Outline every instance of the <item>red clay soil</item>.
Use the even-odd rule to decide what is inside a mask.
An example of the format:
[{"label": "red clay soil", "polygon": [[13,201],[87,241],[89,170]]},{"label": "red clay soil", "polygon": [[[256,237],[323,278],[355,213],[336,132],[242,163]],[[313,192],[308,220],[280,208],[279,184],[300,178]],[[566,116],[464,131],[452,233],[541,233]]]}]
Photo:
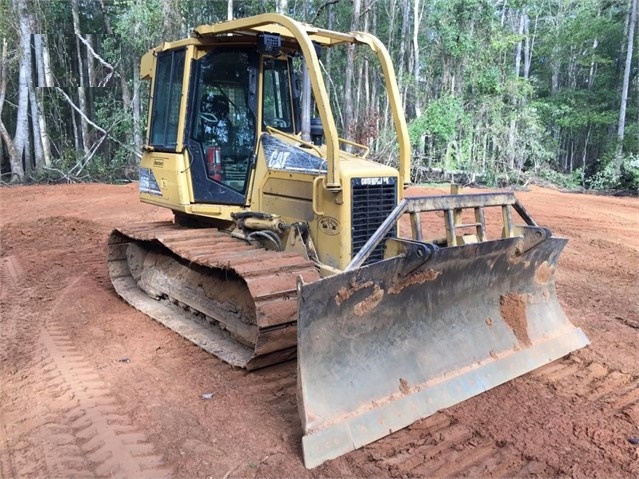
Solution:
[{"label": "red clay soil", "polygon": [[639,448],[632,442],[639,437],[639,203],[638,199],[572,194],[537,188],[516,194],[537,222],[570,239],[556,274],[558,294],[565,312],[589,337],[592,345],[553,363],[428,418],[365,447],[309,471],[302,466],[301,429],[296,404],[296,373],[294,361],[252,373],[232,368],[125,304],[111,287],[106,268],[106,239],[113,226],[170,218],[170,212],[137,202],[137,185],[115,186],[93,184],[0,188],[0,477],[299,477],[639,477]]}]

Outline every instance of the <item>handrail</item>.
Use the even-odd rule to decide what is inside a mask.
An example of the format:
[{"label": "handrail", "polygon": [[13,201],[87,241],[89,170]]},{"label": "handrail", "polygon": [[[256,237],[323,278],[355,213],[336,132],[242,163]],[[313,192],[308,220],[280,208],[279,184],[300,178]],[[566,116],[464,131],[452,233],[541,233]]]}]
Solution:
[{"label": "handrail", "polygon": [[[327,171],[325,188],[334,191],[341,191],[339,155],[339,140],[335,120],[331,110],[328,93],[321,72],[318,56],[312,40],[309,35],[320,33],[319,29],[301,23],[283,15],[274,13],[267,13],[256,16],[232,20],[227,22],[211,25],[198,26],[195,30],[196,34],[202,35],[238,32],[245,30],[257,30],[263,26],[278,25],[286,29],[299,45],[305,60],[306,66],[309,70],[309,74],[318,112],[323,126],[326,140],[326,149]],[[354,44],[356,39],[348,35],[341,35],[347,42],[351,37]]]},{"label": "handrail", "polygon": [[314,178],[313,183],[312,206],[313,213],[318,217],[323,216],[324,212],[318,210],[316,203],[319,195],[318,192],[318,185],[325,180],[325,176],[318,176]]},{"label": "handrail", "polygon": [[370,152],[370,148],[366,146],[353,141],[348,140],[343,138],[339,138],[339,142],[341,143],[345,143],[363,150],[363,154],[360,156],[365,159],[369,154]]},{"label": "handrail", "polygon": [[[325,187],[330,190],[341,191],[339,155],[341,142],[354,144],[348,140],[343,140],[338,137],[335,121],[330,106],[327,92],[314,43],[330,46],[342,43],[367,45],[378,58],[383,72],[399,146],[399,172],[404,188],[410,184],[410,163],[411,157],[409,136],[396,77],[390,56],[384,44],[375,36],[366,32],[341,33],[323,29],[299,22],[280,14],[268,13],[252,17],[237,19],[211,25],[201,25],[194,30],[198,36],[219,35],[223,33],[252,34],[264,31],[269,31],[295,40],[301,48],[309,74],[312,88],[318,111],[324,130],[326,141],[327,174]],[[366,151],[364,158],[368,155],[369,148],[365,146]]]},{"label": "handrail", "polygon": [[311,142],[306,142],[308,141],[303,140],[298,136],[290,133],[284,132],[278,129],[268,125],[267,124],[266,129],[269,133],[276,133],[297,142],[301,143],[306,146],[316,151],[320,157],[322,157],[322,153],[320,149],[315,145]]}]

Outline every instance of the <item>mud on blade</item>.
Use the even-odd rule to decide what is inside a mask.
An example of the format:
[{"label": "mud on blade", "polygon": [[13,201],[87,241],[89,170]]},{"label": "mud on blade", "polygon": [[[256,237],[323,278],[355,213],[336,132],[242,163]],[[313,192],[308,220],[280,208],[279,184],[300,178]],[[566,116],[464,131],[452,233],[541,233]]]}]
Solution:
[{"label": "mud on blade", "polygon": [[305,466],[310,468],[381,438],[416,421],[548,363],[588,344],[583,332],[570,323],[557,301],[554,280],[555,265],[567,240],[548,236],[539,240],[531,239],[530,234],[545,230],[535,227],[521,237],[441,249],[414,241],[405,241],[403,255],[306,285],[299,283],[298,354],[298,402],[305,434],[303,442]]}]

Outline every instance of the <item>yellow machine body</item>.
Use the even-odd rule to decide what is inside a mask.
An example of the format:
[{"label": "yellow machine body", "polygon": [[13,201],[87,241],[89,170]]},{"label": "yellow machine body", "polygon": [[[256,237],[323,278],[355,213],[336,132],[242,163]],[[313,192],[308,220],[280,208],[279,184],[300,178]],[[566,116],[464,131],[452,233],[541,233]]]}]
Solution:
[{"label": "yellow machine body", "polygon": [[[371,442],[431,414],[527,372],[588,344],[587,337],[566,318],[555,295],[554,271],[566,240],[537,225],[512,193],[403,198],[410,180],[410,144],[395,76],[388,52],[378,39],[365,32],[338,33],[314,27],[274,13],[197,27],[192,38],[161,44],[142,57],[141,77],[151,81],[147,138],[140,166],[140,198],[144,202],[173,210],[175,221],[125,226],[114,230],[109,240],[109,272],[116,291],[132,305],[232,365],[253,369],[297,358],[298,404],[304,431],[304,462],[309,468]],[[383,164],[368,159],[368,148],[339,137],[319,59],[324,49],[342,46],[362,46],[378,58],[397,139],[397,154]],[[443,222],[444,235],[429,236],[423,217],[432,212]],[[488,218],[501,217],[500,236],[491,238]],[[399,220],[410,216],[411,237],[400,236]]]}]

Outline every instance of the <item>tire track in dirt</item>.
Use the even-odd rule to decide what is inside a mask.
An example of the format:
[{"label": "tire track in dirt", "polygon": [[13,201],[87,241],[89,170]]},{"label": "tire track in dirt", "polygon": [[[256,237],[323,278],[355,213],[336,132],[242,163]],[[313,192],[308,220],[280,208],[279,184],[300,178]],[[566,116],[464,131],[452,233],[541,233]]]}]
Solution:
[{"label": "tire track in dirt", "polygon": [[[502,440],[498,441],[470,425],[459,423],[453,412],[440,412],[386,438],[375,445],[365,448],[363,452],[369,454],[369,460],[382,470],[387,470],[391,477],[458,477],[462,475],[472,477],[520,477],[539,474],[556,475],[561,473],[549,464],[543,463],[521,452],[516,445]],[[630,374],[615,370],[597,362],[585,362],[575,355],[553,362],[529,374],[529,378],[549,386],[557,395],[568,398],[575,398],[576,402],[592,403],[600,410],[602,423],[613,417],[639,426],[639,378]],[[583,432],[593,444],[610,442],[613,434],[603,429],[590,426],[574,426],[584,428]]]},{"label": "tire track in dirt", "polygon": [[0,350],[0,359],[4,364],[8,357],[10,349],[9,345],[16,343],[16,334],[15,321],[11,321],[11,297],[18,292],[18,285],[23,274],[23,269],[17,256],[13,255],[0,258],[0,317],[2,320],[2,328],[0,328],[0,339],[3,346]]},{"label": "tire track in dirt", "polygon": [[[30,341],[31,358],[12,374],[20,376],[9,396],[12,408],[3,407],[2,422],[11,425],[3,430],[2,470],[5,477],[167,477],[173,472],[165,467],[163,458],[155,453],[155,448],[125,415],[120,414],[118,401],[94,369],[78,351],[57,317],[63,316],[62,305],[74,303],[73,293],[84,276],[74,278],[61,292],[50,310],[43,328],[37,322],[10,314],[5,322],[13,323],[13,338],[6,338],[10,341]],[[25,409],[21,407],[21,391],[27,391],[36,406]],[[3,343],[7,335],[3,326]]]},{"label": "tire track in dirt", "polygon": [[12,255],[0,258],[0,299],[5,299],[10,295],[10,291],[16,287],[23,273],[23,269],[16,255]]},{"label": "tire track in dirt", "polygon": [[[454,415],[447,412],[439,412],[402,431],[394,433],[395,437],[383,440],[389,445],[382,448],[382,452],[370,455],[370,460],[374,461],[380,469],[389,471],[391,477],[458,477],[462,475],[472,477],[518,477],[541,471],[536,463],[525,458],[509,443],[500,443],[476,430],[458,422]],[[417,432],[420,439],[406,442],[410,438],[414,438]]]},{"label": "tire track in dirt", "polygon": [[573,355],[567,358],[552,363],[532,373],[536,377],[548,384],[561,396],[570,397],[576,396],[582,398],[588,402],[598,405],[606,416],[625,415],[639,427],[639,377],[614,369],[595,361],[585,362],[577,355]]},{"label": "tire track in dirt", "polygon": [[[19,282],[23,273],[23,269],[17,256],[12,255],[0,258],[0,294],[1,310],[0,345],[2,345],[0,352],[0,389],[3,393],[3,404],[6,399],[6,395],[8,387],[8,362],[12,348],[16,343],[16,329],[15,320],[12,320],[13,315],[10,307],[5,307],[5,304],[17,290]],[[11,458],[8,433],[2,405],[0,402],[0,478],[16,477],[14,465]]]},{"label": "tire track in dirt", "polygon": [[42,342],[54,359],[52,368],[56,373],[49,383],[51,393],[68,398],[64,415],[81,452],[85,455],[96,476],[139,477],[143,475],[157,477],[170,472],[162,469],[163,460],[160,456],[153,454],[154,447],[147,440],[144,434],[137,430],[127,417],[118,413],[119,403],[93,369],[77,351],[66,335],[62,327],[57,323],[51,323],[42,335]]}]

